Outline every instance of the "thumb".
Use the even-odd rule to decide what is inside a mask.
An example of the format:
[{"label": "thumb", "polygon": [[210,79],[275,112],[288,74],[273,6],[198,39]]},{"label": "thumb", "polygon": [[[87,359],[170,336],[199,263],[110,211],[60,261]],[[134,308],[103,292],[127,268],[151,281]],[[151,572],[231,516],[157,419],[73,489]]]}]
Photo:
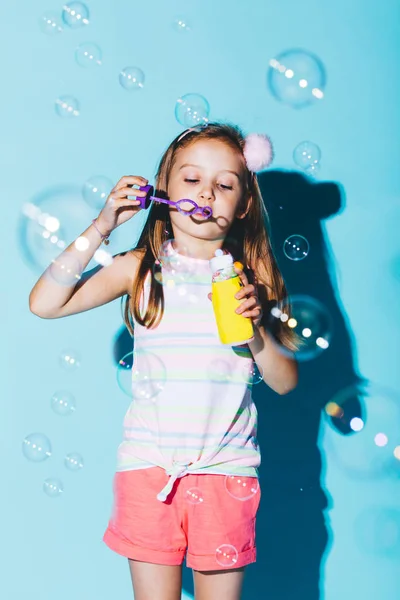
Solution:
[{"label": "thumb", "polygon": [[209,300],[212,300],[212,293],[209,293],[208,296]]}]

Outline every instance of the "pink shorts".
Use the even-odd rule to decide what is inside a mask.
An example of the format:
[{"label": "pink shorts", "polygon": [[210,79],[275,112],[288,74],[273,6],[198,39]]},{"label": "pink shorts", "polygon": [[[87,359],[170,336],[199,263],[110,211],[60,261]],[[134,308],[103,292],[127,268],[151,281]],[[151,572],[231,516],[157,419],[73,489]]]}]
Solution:
[{"label": "pink shorts", "polygon": [[108,547],[125,557],[151,563],[167,565],[181,565],[186,555],[186,565],[196,570],[221,570],[241,567],[256,561],[255,530],[256,516],[261,494],[258,478],[210,474],[188,474],[176,480],[172,490],[166,501],[162,502],[156,498],[169,479],[166,471],[158,466],[144,469],[116,472],[114,478],[114,500],[113,513],[103,538]]}]

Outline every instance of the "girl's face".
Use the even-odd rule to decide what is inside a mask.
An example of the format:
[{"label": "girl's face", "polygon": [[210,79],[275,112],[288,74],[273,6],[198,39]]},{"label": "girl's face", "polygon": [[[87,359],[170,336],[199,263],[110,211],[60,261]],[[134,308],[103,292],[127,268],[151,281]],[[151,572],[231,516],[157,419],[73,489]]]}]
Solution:
[{"label": "girl's face", "polygon": [[170,209],[170,217],[174,231],[178,230],[187,236],[210,241],[224,239],[235,218],[242,218],[244,214],[245,179],[246,173],[244,159],[239,152],[234,150],[224,142],[217,140],[199,140],[192,143],[187,147],[178,151],[175,163],[170,174],[168,193],[170,200],[175,201],[187,198],[193,200],[200,206],[211,206],[214,215],[209,219],[205,219],[198,213],[192,216],[181,215],[175,208]]}]

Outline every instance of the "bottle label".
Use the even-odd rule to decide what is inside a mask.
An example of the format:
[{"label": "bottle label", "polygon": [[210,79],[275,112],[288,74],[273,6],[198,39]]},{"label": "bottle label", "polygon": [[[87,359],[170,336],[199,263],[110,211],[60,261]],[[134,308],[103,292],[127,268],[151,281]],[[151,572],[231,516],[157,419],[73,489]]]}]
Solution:
[{"label": "bottle label", "polygon": [[229,268],[221,269],[215,272],[212,278],[212,281],[215,282],[223,281],[231,279],[238,276],[234,269],[231,267],[227,267]]}]

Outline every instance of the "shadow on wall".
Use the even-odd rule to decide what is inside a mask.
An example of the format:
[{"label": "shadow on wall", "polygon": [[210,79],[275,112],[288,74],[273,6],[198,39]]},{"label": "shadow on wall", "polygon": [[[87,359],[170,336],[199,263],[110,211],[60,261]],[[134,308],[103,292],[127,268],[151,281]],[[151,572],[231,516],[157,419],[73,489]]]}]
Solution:
[{"label": "shadow on wall", "polygon": [[[322,459],[318,444],[321,413],[328,401],[343,388],[362,381],[355,368],[351,335],[341,307],[335,280],[335,272],[325,239],[322,221],[339,213],[343,208],[343,195],[338,185],[331,182],[312,182],[298,172],[268,171],[258,176],[261,189],[271,221],[271,241],[290,294],[306,294],[322,302],[332,316],[334,328],[330,347],[317,358],[299,365],[299,384],[296,390],[285,396],[280,396],[263,384],[254,385],[253,395],[258,411],[258,437],[263,461],[259,470],[262,497],[257,517],[257,562],[247,567],[242,598],[246,600],[265,598],[276,600],[321,600],[320,582],[323,578],[323,562],[332,542],[330,530],[324,512],[329,507],[327,495],[321,487]],[[287,259],[283,252],[284,241],[292,234],[304,235],[310,245],[310,253],[306,259],[295,262]],[[115,363],[132,350],[132,340],[125,328],[117,337],[114,348]],[[194,594],[191,569],[183,568],[183,587],[187,593]],[[347,434],[351,431],[337,419],[331,419],[339,434]],[[354,416],[361,415],[361,407],[355,398],[353,407],[346,407]]]}]

